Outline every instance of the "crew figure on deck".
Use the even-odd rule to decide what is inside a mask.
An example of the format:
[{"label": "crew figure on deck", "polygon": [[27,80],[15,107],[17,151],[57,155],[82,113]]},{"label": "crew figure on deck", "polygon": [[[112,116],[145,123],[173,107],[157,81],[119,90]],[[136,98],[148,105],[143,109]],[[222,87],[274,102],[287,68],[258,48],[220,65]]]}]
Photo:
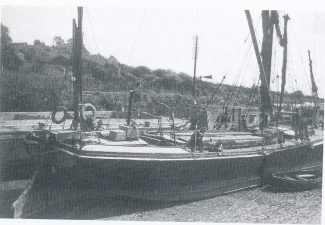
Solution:
[{"label": "crew figure on deck", "polygon": [[190,125],[189,129],[192,130],[204,128],[207,129],[208,125],[207,119],[207,111],[205,110],[198,110],[194,111],[190,118]]},{"label": "crew figure on deck", "polygon": [[243,131],[247,131],[247,123],[246,116],[245,115],[241,115],[242,118],[241,119],[242,123]]},{"label": "crew figure on deck", "polygon": [[303,118],[302,114],[302,110],[300,109],[297,110],[299,111],[295,114],[294,115],[293,120],[294,118],[295,134],[295,139],[297,140],[300,138],[301,141],[305,140],[309,140],[308,129],[308,122],[306,118]]},{"label": "crew figure on deck", "polygon": [[228,109],[226,105],[223,110],[222,109],[221,114],[219,114],[216,120],[216,124],[213,126],[217,129],[220,129],[224,123],[225,130],[228,126],[229,119],[228,116]]},{"label": "crew figure on deck", "polygon": [[199,149],[200,152],[203,152],[203,137],[206,130],[206,128],[202,127],[199,131],[195,131],[191,136],[189,143],[188,142],[189,148],[193,151],[191,152],[195,152],[196,149]]}]

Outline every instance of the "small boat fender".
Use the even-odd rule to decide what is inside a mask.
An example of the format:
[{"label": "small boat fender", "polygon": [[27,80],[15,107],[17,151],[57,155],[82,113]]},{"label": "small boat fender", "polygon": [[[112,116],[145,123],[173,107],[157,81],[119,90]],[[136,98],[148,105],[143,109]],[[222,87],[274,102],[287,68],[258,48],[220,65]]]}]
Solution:
[{"label": "small boat fender", "polygon": [[[96,118],[96,110],[95,106],[94,106],[90,103],[87,103],[83,104],[83,105],[81,109],[81,116],[84,121],[88,120],[86,119],[91,119],[93,122]],[[91,112],[92,110],[92,116],[86,116],[85,112],[87,111],[85,110],[89,110],[89,108]]]},{"label": "small boat fender", "polygon": [[[58,124],[62,123],[67,119],[68,115],[67,109],[63,106],[57,106],[53,112],[52,111],[52,115],[51,117],[52,121],[56,124]],[[56,117],[56,114],[59,112],[63,112],[64,114],[62,118],[58,120]]]}]

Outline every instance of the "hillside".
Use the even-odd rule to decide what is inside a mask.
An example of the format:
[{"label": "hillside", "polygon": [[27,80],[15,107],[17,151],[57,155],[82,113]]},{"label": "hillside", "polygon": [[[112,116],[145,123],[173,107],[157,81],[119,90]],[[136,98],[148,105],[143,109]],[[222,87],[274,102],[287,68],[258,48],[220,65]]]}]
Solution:
[{"label": "hillside", "polygon": [[[1,89],[1,98],[0,111],[42,111],[51,110],[57,105],[63,105],[70,109],[72,108],[71,55],[72,43],[71,39],[66,42],[59,37],[55,37],[53,46],[48,46],[36,39],[32,46],[25,43],[13,43],[9,35],[9,30],[2,24],[1,29],[2,33],[1,40],[2,44],[1,51],[2,74],[0,79]],[[97,109],[121,111],[127,104],[129,90],[136,90],[135,107],[151,112],[155,112],[155,106],[159,102],[163,102],[172,107],[177,115],[184,116],[189,113],[189,109],[193,102],[191,95],[192,87],[192,79],[190,75],[183,73],[177,73],[168,69],[161,69],[153,70],[144,66],[134,67],[120,63],[112,56],[106,58],[99,54],[91,55],[84,47],[83,52],[83,84],[84,96],[83,102],[90,102],[95,105]],[[205,82],[197,82],[200,103],[205,104],[215,90],[219,89],[212,104],[216,106],[225,105],[231,106],[236,105],[246,106],[249,104],[253,106],[259,106],[259,97],[256,89],[226,85],[221,85]],[[312,101],[311,96],[303,96],[302,92],[297,91],[291,94],[285,93],[284,103],[288,104]],[[271,93],[273,98],[276,99],[276,93]]]}]

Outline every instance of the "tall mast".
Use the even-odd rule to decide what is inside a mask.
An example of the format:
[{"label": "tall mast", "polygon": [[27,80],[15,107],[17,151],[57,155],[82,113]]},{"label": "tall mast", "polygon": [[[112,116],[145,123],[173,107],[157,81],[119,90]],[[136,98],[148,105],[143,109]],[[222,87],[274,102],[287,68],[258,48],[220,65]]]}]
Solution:
[{"label": "tall mast", "polygon": [[82,50],[83,46],[82,27],[83,9],[83,7],[78,7],[78,46],[77,56],[78,58],[78,66],[77,64],[78,69],[77,71],[78,73],[76,81],[77,81],[77,88],[78,88],[77,92],[79,95],[79,104],[83,103],[82,102]]},{"label": "tall mast", "polygon": [[78,7],[78,26],[76,23],[75,19],[73,19],[73,35],[72,56],[72,60],[73,82],[73,93],[74,99],[73,103],[74,109],[74,116],[72,126],[76,130],[80,121],[79,108],[79,104],[81,104],[82,100],[82,48],[83,44],[82,35],[82,21],[83,9],[82,7]]},{"label": "tall mast", "polygon": [[79,96],[75,94],[75,90],[77,89],[76,84],[76,71],[77,59],[76,55],[77,41],[76,43],[77,35],[77,27],[75,19],[73,19],[73,30],[72,55],[72,68],[73,76],[72,74],[73,90],[73,103],[74,115],[73,122],[72,124],[75,129],[77,125],[79,120],[79,108],[78,110],[79,104]]},{"label": "tall mast", "polygon": [[264,10],[262,10],[262,17],[263,37],[261,50],[261,54],[263,66],[265,72],[266,80],[268,87],[270,87],[271,68],[272,58],[273,35],[274,27],[274,22],[273,24],[274,18],[274,11]]},{"label": "tall mast", "polygon": [[193,80],[192,94],[194,99],[196,99],[196,73],[197,59],[198,43],[198,35],[196,35],[195,38],[194,54],[194,65]]},{"label": "tall mast", "polygon": [[283,98],[286,81],[286,74],[287,56],[287,47],[288,43],[287,34],[287,24],[289,19],[290,19],[288,15],[284,15],[284,30],[283,37],[281,40],[281,41],[283,48],[283,55],[282,72],[282,76],[281,89],[281,93],[279,103],[278,112],[278,116],[280,115],[282,107]]},{"label": "tall mast", "polygon": [[310,51],[308,50],[309,63],[310,73],[311,80],[312,86],[312,92],[314,104],[315,109],[319,108],[318,107],[318,89],[315,82],[312,68],[312,62],[310,54]]},{"label": "tall mast", "polygon": [[253,27],[251,15],[249,10],[245,10],[246,17],[248,22],[249,29],[250,31],[253,44],[255,53],[259,68],[261,84],[260,88],[261,98],[261,111],[263,115],[265,115],[268,111],[271,115],[273,110],[272,111],[271,99],[265,74],[265,70],[264,69],[259,51],[258,45],[254,29]]}]

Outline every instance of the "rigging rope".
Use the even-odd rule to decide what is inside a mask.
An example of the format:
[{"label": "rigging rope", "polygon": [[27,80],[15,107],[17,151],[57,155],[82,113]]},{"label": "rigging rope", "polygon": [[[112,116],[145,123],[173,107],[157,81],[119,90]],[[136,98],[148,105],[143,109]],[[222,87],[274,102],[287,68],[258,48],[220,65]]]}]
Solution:
[{"label": "rigging rope", "polygon": [[[273,65],[271,71],[271,75],[272,77],[276,77],[277,79],[278,73],[278,68],[276,67],[277,61],[277,47],[275,47],[278,45],[274,45],[276,46],[273,48],[273,56],[272,63]],[[276,73],[275,70],[275,69],[277,69]],[[274,88],[277,89],[277,88],[278,87]],[[271,86],[270,89],[271,91]]]},{"label": "rigging rope", "polygon": [[91,20],[89,14],[88,10],[89,9],[85,8],[86,13],[89,21],[89,23],[91,30],[94,42],[95,42],[95,44],[98,54],[99,52],[98,45],[95,37],[93,29]]},{"label": "rigging rope", "polygon": [[[231,91],[230,96],[222,105],[222,107],[219,113],[219,117],[224,113],[223,110],[225,109],[226,105],[230,105],[228,104],[232,99],[235,94],[236,96],[236,97],[233,104],[235,105],[241,88],[240,86],[238,89],[237,85],[242,73],[244,69],[248,64],[251,55],[249,55],[251,47],[252,47],[252,43],[251,41],[249,45],[247,48],[245,53],[244,54],[244,58],[240,66],[237,70],[233,80],[232,85],[233,86]],[[217,121],[217,122],[216,126],[218,127],[219,126],[221,121]],[[240,83],[242,83],[243,77],[241,81]]]},{"label": "rigging rope", "polygon": [[258,97],[258,91],[259,83],[260,81],[258,77],[257,80],[257,81],[255,86],[253,90],[252,90],[253,92],[252,99],[250,102],[249,100],[245,111],[245,118],[247,118],[251,108],[256,98],[257,95]]},{"label": "rigging rope", "polygon": [[[249,51],[252,45],[252,41],[249,45],[243,62],[238,70],[236,75],[235,78],[237,77],[233,85],[233,88],[229,100],[230,102],[235,93],[236,93],[237,96],[240,89],[241,88],[237,89],[236,90],[238,82],[241,77],[241,80],[240,85],[242,84],[243,78],[241,75],[246,68],[251,58],[251,55],[248,53],[251,51]],[[227,101],[225,101],[225,104],[229,102]]]},{"label": "rigging rope", "polygon": [[134,42],[132,44],[128,58],[127,63],[128,66],[129,64],[129,63],[131,59],[134,49],[136,43],[138,38],[138,36],[142,27],[142,26],[144,19],[147,9],[145,8],[142,15],[139,25],[136,32]]},{"label": "rigging rope", "polygon": [[255,92],[257,91],[259,83],[259,79],[258,77],[256,83],[255,81],[250,91],[249,99],[248,100],[246,106],[245,112],[245,116],[246,118],[249,111],[249,106],[253,104],[253,101],[256,93]]},{"label": "rigging rope", "polygon": [[[253,27],[255,34],[257,33],[256,30],[256,26],[257,28],[260,24],[262,20],[262,16],[263,15],[259,14],[259,18],[257,23],[255,27],[254,28],[254,24]],[[244,38],[244,43],[246,43],[246,42],[249,38],[251,35],[249,31],[248,34],[247,33],[245,40]]]},{"label": "rigging rope", "polygon": [[[292,25],[292,31],[296,46],[298,53],[300,57],[298,57],[301,61],[301,65],[303,69],[304,74],[308,74],[304,66],[302,66],[306,63],[304,63],[302,54],[299,48],[299,46],[300,46],[296,37],[296,35],[294,27]],[[309,81],[309,79],[305,77],[306,82],[307,81],[309,89],[311,90],[311,81]]]}]

